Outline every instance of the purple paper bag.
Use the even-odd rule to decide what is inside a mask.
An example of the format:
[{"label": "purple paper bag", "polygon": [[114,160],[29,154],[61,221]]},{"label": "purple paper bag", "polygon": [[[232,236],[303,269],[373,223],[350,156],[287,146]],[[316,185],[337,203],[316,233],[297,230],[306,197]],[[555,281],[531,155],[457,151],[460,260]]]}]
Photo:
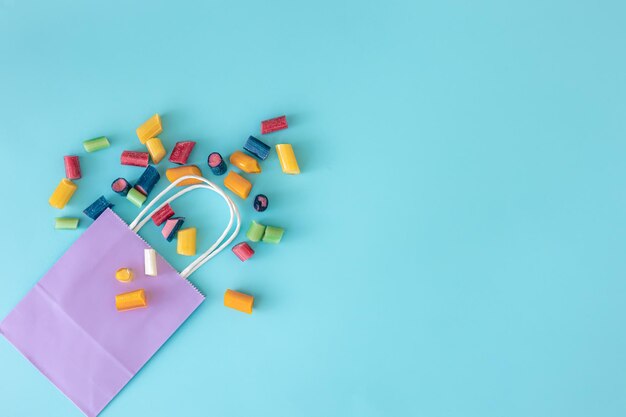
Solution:
[{"label": "purple paper bag", "polygon": [[[107,209],[80,237],[0,324],[0,332],[30,361],[88,416],[97,416],[160,347],[203,301],[204,297],[161,257],[157,257],[158,277],[144,276],[144,249],[151,247],[111,210]],[[115,305],[115,295],[141,288],[145,290],[149,307],[125,312],[117,312]],[[120,283],[114,278],[116,270],[123,267],[132,268],[135,278],[131,283]]]}]

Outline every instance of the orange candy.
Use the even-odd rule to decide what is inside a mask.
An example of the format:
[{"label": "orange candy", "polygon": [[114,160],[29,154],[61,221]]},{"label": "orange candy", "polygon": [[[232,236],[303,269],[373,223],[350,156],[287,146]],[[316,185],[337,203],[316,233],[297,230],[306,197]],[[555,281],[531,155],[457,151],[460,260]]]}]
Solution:
[{"label": "orange candy", "polygon": [[230,160],[231,164],[237,167],[243,171],[247,173],[261,173],[261,167],[256,159],[239,151],[237,151],[230,155]]},{"label": "orange candy", "polygon": [[134,291],[124,293],[116,295],[115,298],[116,307],[118,311],[124,311],[138,308],[147,307],[147,300],[143,289],[139,289]]},{"label": "orange candy", "polygon": [[240,175],[232,171],[230,171],[227,175],[224,181],[224,185],[236,195],[243,199],[247,198],[252,188],[252,184],[247,180]]},{"label": "orange candy", "polygon": [[227,307],[232,308],[251,315],[252,311],[254,301],[254,297],[243,293],[228,289],[227,289],[224,296],[224,305]]},{"label": "orange candy", "polygon": [[[183,166],[172,168],[166,170],[166,176],[169,181],[173,182],[179,178],[187,175],[191,175],[202,176],[202,173],[199,168],[195,165],[186,165],[188,166]],[[177,186],[182,186],[196,184],[200,184],[203,182],[195,179],[188,179],[184,180],[177,184]]]}]

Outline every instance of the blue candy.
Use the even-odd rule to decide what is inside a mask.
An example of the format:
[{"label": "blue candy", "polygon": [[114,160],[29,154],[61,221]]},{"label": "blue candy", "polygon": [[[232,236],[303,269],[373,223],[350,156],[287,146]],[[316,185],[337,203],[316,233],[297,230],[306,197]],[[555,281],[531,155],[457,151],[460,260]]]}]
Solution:
[{"label": "blue candy", "polygon": [[145,195],[148,196],[151,191],[160,179],[160,175],[155,167],[149,165],[143,173],[135,185],[136,189]]},{"label": "blue candy", "polygon": [[114,205],[107,200],[104,196],[100,196],[97,200],[84,210],[83,213],[95,221],[107,208],[112,208]]},{"label": "blue candy", "polygon": [[251,135],[246,142],[243,147],[245,150],[259,158],[259,159],[264,160],[268,157],[270,150],[270,146],[269,146]]}]

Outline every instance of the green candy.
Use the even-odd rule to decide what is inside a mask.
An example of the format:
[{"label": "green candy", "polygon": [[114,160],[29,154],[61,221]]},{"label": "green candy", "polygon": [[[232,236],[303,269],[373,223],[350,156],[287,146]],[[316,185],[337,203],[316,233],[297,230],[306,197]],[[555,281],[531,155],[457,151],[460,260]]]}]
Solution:
[{"label": "green candy", "polygon": [[101,136],[103,137],[99,137],[84,141],[83,143],[84,149],[88,152],[92,152],[107,148],[111,145],[107,137]]},{"label": "green candy", "polygon": [[278,244],[281,240],[284,233],[284,229],[279,227],[267,226],[264,233],[262,241],[266,243],[271,243]]},{"label": "green candy", "polygon": [[72,230],[77,229],[79,222],[79,218],[56,218],[55,221],[55,229],[60,230]]},{"label": "green candy", "polygon": [[135,188],[131,188],[128,193],[126,197],[127,199],[137,207],[141,207],[145,201],[146,201],[147,197],[136,189]]},{"label": "green candy", "polygon": [[255,242],[259,242],[263,237],[264,233],[267,227],[253,220],[246,234],[247,237],[250,241]]}]

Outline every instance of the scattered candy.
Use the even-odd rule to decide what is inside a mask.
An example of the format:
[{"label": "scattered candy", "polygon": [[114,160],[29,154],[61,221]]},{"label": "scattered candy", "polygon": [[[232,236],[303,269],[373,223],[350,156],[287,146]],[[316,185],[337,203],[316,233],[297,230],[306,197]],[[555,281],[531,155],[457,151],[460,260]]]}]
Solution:
[{"label": "scattered candy", "polygon": [[[166,176],[169,181],[173,182],[179,178],[188,175],[202,176],[202,173],[199,168],[195,165],[188,165],[174,168],[170,168],[166,170]],[[177,184],[177,186],[182,186],[196,184],[201,184],[202,181],[195,179],[186,179]]]},{"label": "scattered candy", "polygon": [[122,178],[116,178],[111,185],[112,190],[118,194],[122,196],[126,196],[131,188],[130,184],[126,179]]},{"label": "scattered candy", "polygon": [[245,242],[241,242],[243,243],[236,244],[232,249],[233,253],[243,262],[250,258],[255,253],[253,249]]},{"label": "scattered candy", "polygon": [[109,139],[103,136],[84,141],[83,144],[84,149],[88,152],[94,152],[103,149],[108,148],[110,145]]},{"label": "scattered candy", "polygon": [[219,176],[223,175],[227,171],[227,166],[222,157],[218,152],[214,152],[209,155],[208,160],[208,164],[213,174]]},{"label": "scattered candy", "polygon": [[235,194],[241,198],[246,199],[251,191],[252,185],[251,183],[240,175],[230,170],[224,181],[224,185]]},{"label": "scattered candy", "polygon": [[77,229],[79,223],[79,219],[77,218],[56,218],[55,221],[55,229],[60,230],[72,230]]},{"label": "scattered candy", "polygon": [[267,120],[261,122],[261,133],[266,134],[274,132],[279,130],[286,129],[288,126],[286,116],[282,116]]},{"label": "scattered candy", "polygon": [[131,282],[133,278],[133,273],[131,269],[129,268],[121,268],[116,271],[115,276],[116,279],[121,282],[128,283],[126,282]]},{"label": "scattered candy", "polygon": [[79,179],[82,177],[80,164],[78,156],[70,155],[72,156],[64,156],[64,162],[65,168],[66,178],[72,180]]},{"label": "scattered candy", "polygon": [[190,256],[194,256],[196,253],[196,228],[192,228],[180,229],[177,235],[177,253],[181,255]]},{"label": "scattered candy", "polygon": [[175,213],[171,207],[169,203],[162,207],[157,211],[151,217],[154,222],[156,226],[159,226],[164,222],[173,216]]},{"label": "scattered candy", "polygon": [[150,118],[136,130],[137,135],[141,143],[145,144],[147,140],[155,137],[162,132],[162,126],[160,117],[157,113]]},{"label": "scattered candy", "polygon": [[131,188],[128,192],[126,196],[127,199],[133,204],[138,207],[141,207],[145,202],[147,198],[147,196],[135,188]]},{"label": "scattered candy", "polygon": [[262,212],[266,210],[268,207],[269,201],[267,196],[263,194],[259,194],[255,196],[253,204],[254,209],[258,212]]},{"label": "scattered candy", "polygon": [[144,249],[144,256],[145,276],[157,276],[157,264],[156,251],[153,249]]},{"label": "scattered candy", "polygon": [[149,165],[140,177],[135,186],[136,189],[148,197],[149,194],[160,179],[160,175],[155,167]]},{"label": "scattered candy", "polygon": [[267,227],[253,220],[246,234],[247,237],[250,241],[255,242],[259,242],[262,238],[264,234],[266,228]]},{"label": "scattered candy", "polygon": [[167,153],[160,139],[158,138],[152,138],[146,141],[146,146],[147,148],[153,163],[157,164],[164,158]]},{"label": "scattered candy", "polygon": [[184,141],[180,142],[177,142],[169,158],[170,162],[182,165],[186,164],[189,157],[196,143],[197,142],[191,141]]},{"label": "scattered candy", "polygon": [[257,160],[239,151],[235,151],[230,157],[231,164],[237,167],[243,171],[247,173],[260,173],[261,169],[259,164]]},{"label": "scattered candy", "polygon": [[77,188],[77,185],[71,181],[65,178],[63,178],[56,188],[52,195],[49,199],[49,203],[51,206],[59,209],[63,209],[67,204],[73,195]]},{"label": "scattered candy", "polygon": [[138,308],[147,307],[147,300],[145,294],[144,289],[139,289],[134,291],[119,294],[115,296],[116,309],[119,311],[124,311]]},{"label": "scattered candy", "polygon": [[289,174],[300,174],[300,170],[292,147],[290,144],[276,144],[276,149],[281,166],[284,173]]},{"label": "scattered candy", "polygon": [[171,242],[176,234],[179,230],[183,224],[185,219],[184,217],[178,217],[176,218],[171,218],[166,221],[164,227],[163,225],[162,234],[167,241]]},{"label": "scattered candy", "polygon": [[146,152],[127,151],[123,151],[120,160],[122,165],[134,166],[143,167],[147,167],[149,162],[149,154]]},{"label": "scattered candy", "polygon": [[234,290],[227,289],[224,296],[224,306],[246,313],[251,315],[254,301],[254,297]]},{"label": "scattered candy", "polygon": [[243,147],[247,151],[259,158],[259,159],[264,160],[268,157],[271,147],[258,139],[250,135],[248,139]]},{"label": "scattered candy", "polygon": [[278,244],[281,240],[285,230],[279,227],[270,226],[266,226],[265,232],[262,239],[263,242],[268,243]]},{"label": "scattered candy", "polygon": [[107,200],[104,196],[101,196],[82,212],[95,221],[107,208],[112,208],[114,205]]}]

